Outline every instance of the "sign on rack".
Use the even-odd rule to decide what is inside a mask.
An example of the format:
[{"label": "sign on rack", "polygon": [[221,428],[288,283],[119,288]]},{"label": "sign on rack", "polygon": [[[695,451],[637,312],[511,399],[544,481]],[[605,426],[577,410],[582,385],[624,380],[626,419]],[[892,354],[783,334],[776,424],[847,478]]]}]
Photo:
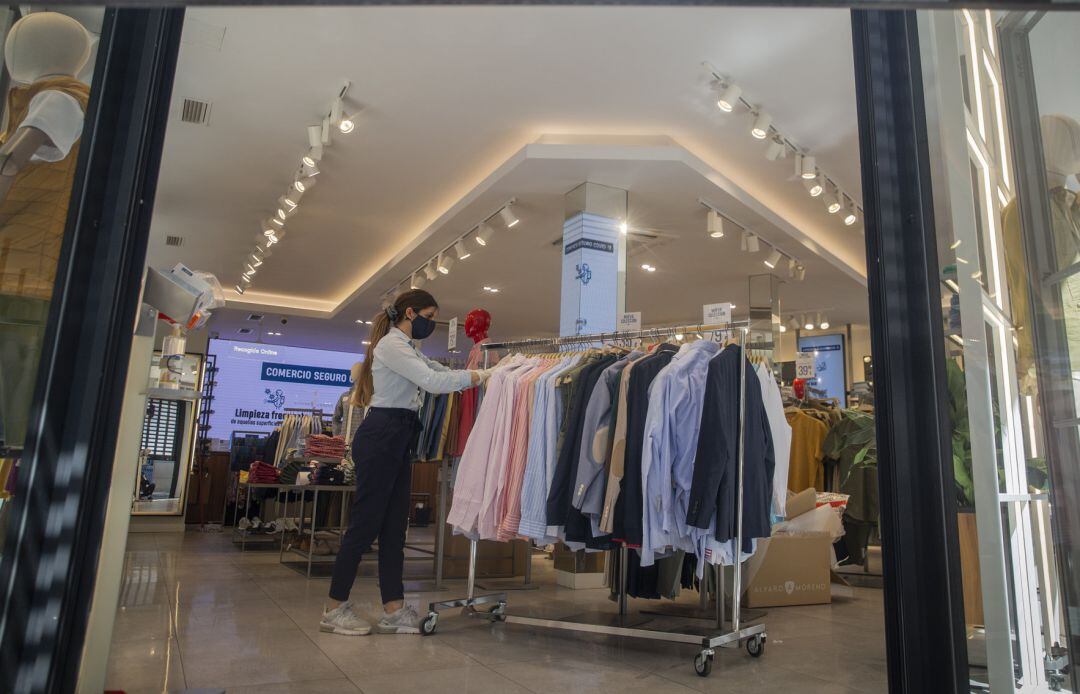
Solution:
[{"label": "sign on rack", "polygon": [[813,350],[808,352],[798,352],[796,358],[796,377],[802,379],[811,379],[816,378],[816,355]]},{"label": "sign on rack", "polygon": [[709,325],[714,324],[726,324],[731,322],[731,313],[732,303],[721,303],[707,304],[703,305],[703,324]]},{"label": "sign on rack", "polygon": [[448,329],[448,351],[453,352],[456,350],[457,342],[458,322],[458,318],[456,317],[450,319]]},{"label": "sign on rack", "polygon": [[642,321],[641,318],[641,312],[625,312],[620,314],[617,326],[617,331],[637,331],[641,330]]}]

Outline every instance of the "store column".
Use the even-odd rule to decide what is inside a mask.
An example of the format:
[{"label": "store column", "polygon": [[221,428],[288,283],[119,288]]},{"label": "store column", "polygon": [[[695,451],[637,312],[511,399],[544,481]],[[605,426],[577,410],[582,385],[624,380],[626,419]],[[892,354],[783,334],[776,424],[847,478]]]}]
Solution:
[{"label": "store column", "polygon": [[583,183],[565,195],[560,326],[560,336],[615,331],[619,313],[625,308],[626,246],[627,191],[591,183]]}]

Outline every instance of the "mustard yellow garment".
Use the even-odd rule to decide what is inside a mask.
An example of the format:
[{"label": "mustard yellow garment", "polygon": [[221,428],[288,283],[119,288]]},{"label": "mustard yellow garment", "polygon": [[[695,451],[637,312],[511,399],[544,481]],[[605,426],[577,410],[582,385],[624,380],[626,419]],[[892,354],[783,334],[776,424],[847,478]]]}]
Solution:
[{"label": "mustard yellow garment", "polygon": [[789,463],[788,490],[797,493],[811,487],[821,491],[824,485],[823,444],[830,428],[819,419],[797,409],[789,409],[784,412],[788,422],[792,429],[791,449]]}]

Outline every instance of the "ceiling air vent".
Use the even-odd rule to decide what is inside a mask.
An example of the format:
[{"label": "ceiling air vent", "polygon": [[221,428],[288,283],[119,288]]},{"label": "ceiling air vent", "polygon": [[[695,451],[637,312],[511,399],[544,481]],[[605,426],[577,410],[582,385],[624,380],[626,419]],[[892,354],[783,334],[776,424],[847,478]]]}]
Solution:
[{"label": "ceiling air vent", "polygon": [[209,102],[187,98],[183,98],[181,120],[188,123],[208,125],[210,115],[211,105]]},{"label": "ceiling air vent", "polygon": [[175,247],[179,247],[183,245],[184,238],[179,236],[167,235],[165,241],[167,246]]},{"label": "ceiling air vent", "polygon": [[250,321],[256,321],[256,322],[260,321],[264,318],[263,314],[252,313],[248,315],[247,320]]},{"label": "ceiling air vent", "polygon": [[245,328],[240,328],[237,330],[238,334],[245,335],[249,335],[253,333],[253,330],[250,328],[243,327]]}]

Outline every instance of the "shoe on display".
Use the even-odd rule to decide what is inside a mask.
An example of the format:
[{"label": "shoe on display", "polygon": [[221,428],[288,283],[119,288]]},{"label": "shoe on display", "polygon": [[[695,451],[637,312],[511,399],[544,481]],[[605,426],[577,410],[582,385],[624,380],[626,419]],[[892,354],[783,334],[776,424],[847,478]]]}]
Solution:
[{"label": "shoe on display", "polygon": [[251,521],[251,527],[254,529],[259,529],[262,524],[262,522],[258,516],[255,516]]},{"label": "shoe on display", "polygon": [[392,614],[384,614],[375,626],[375,630],[381,634],[419,634],[420,618],[412,607],[407,604]]},{"label": "shoe on display", "polygon": [[368,635],[371,631],[371,625],[354,612],[351,601],[347,601],[335,608],[324,612],[320,625],[321,632],[352,636]]},{"label": "shoe on display", "polygon": [[251,526],[251,521],[246,517],[242,517],[238,522],[237,526],[241,530],[248,530]]},{"label": "shoe on display", "polygon": [[298,526],[294,518],[286,518],[284,521],[286,531],[298,531]]},{"label": "shoe on display", "polygon": [[316,537],[312,554],[320,556],[327,556],[333,554],[330,544],[326,540]]}]

